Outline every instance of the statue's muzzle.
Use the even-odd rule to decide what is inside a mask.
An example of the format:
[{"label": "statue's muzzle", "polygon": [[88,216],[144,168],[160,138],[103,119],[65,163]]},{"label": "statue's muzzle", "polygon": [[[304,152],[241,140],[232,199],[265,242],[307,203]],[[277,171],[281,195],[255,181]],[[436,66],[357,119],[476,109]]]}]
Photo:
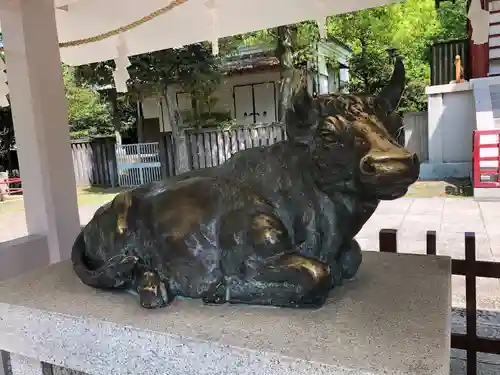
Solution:
[{"label": "statue's muzzle", "polygon": [[401,148],[391,152],[371,152],[364,156],[360,161],[360,174],[362,179],[368,182],[379,182],[386,186],[392,186],[406,189],[418,179],[420,168],[420,163],[416,154],[407,152],[406,150]]}]

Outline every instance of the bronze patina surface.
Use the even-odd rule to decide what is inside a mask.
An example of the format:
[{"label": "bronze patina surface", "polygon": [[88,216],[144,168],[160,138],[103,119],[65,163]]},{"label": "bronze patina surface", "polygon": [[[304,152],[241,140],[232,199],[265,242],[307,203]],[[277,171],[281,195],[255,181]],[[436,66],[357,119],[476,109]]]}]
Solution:
[{"label": "bronze patina surface", "polygon": [[402,128],[402,119],[395,111],[404,89],[405,70],[401,60],[397,59],[393,76],[387,87],[378,95],[339,93],[312,98],[305,89],[299,89],[293,94],[285,119],[289,140],[266,147],[258,147],[239,152],[224,164],[216,167],[193,171],[160,182],[149,184],[121,193],[111,202],[100,208],[75,241],[71,257],[75,272],[84,283],[97,288],[130,289],[137,291],[142,307],[153,308],[165,306],[177,296],[201,298],[207,303],[237,303],[270,305],[286,307],[317,307],[322,305],[331,289],[356,274],[362,258],[360,247],[353,238],[374,212],[380,200],[391,200],[402,196],[419,175],[419,160],[395,142],[394,134]]}]

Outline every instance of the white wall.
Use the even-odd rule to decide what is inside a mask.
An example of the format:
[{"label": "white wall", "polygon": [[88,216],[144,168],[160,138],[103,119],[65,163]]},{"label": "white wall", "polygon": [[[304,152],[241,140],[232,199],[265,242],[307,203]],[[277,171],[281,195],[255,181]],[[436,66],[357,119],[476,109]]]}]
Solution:
[{"label": "white wall", "polygon": [[[277,103],[279,96],[279,85],[280,75],[279,70],[253,73],[235,74],[224,78],[220,85],[215,91],[213,96],[218,100],[213,109],[218,112],[230,112],[231,116],[240,124],[254,124],[254,117],[247,115],[253,112],[252,95],[252,83],[254,94],[256,111],[259,115],[255,117],[255,123],[271,123],[277,120]],[[160,118],[160,128],[162,132],[172,131],[167,113],[164,99],[148,97],[142,100],[144,118]],[[338,72],[329,72],[325,64],[319,64],[323,67],[320,72],[327,75],[324,81],[318,83],[322,85],[321,94],[338,90],[341,82],[347,79],[346,75]],[[171,85],[169,89],[169,95],[181,111],[191,109],[190,97],[187,93],[183,93],[179,85]],[[308,77],[308,87],[311,94],[313,90],[312,77]],[[336,73],[336,78],[328,77],[329,73]],[[320,58],[320,62],[324,62],[324,58]]]},{"label": "white wall", "polygon": [[449,177],[469,177],[472,169],[472,133],[476,128],[476,111],[472,86],[467,82],[466,83],[431,86],[427,88],[428,100],[428,151],[429,161],[421,165],[421,179],[441,179]]},{"label": "white wall", "polygon": [[[230,112],[232,117],[235,117],[233,90],[234,86],[241,87],[235,89],[239,99],[248,90],[252,91],[250,87],[244,88],[240,88],[244,85],[259,84],[268,84],[255,86],[255,96],[258,96],[256,106],[262,120],[257,122],[269,123],[275,121],[275,114],[277,110],[275,99],[277,100],[279,93],[279,84],[280,74],[277,70],[273,72],[266,72],[237,74],[225,77],[218,88],[215,91],[213,96],[218,99],[214,107],[214,111],[221,112]],[[161,105],[158,105],[159,98],[144,98],[142,104],[145,118],[155,118],[160,117],[160,126],[162,131],[171,131],[171,126],[167,116],[165,103],[163,97],[161,100]],[[173,85],[169,87],[169,94],[171,99],[179,104],[179,110],[191,109],[189,94],[183,93],[179,85]],[[239,113],[235,113],[238,121],[244,123]],[[237,101],[238,108],[245,108],[245,104]],[[267,111],[267,116],[263,117],[263,111]],[[251,106],[251,102],[246,103]],[[274,88],[271,87],[274,82]]]},{"label": "white wall", "polygon": [[407,150],[418,155],[420,162],[426,162],[428,159],[428,112],[413,112],[411,113],[405,113],[403,119],[405,139],[405,146]]},{"label": "white wall", "polygon": [[[238,86],[252,84],[274,82],[275,86],[274,94],[278,97],[279,91],[279,86],[280,72],[263,72],[261,73],[250,73],[239,75],[233,75],[225,78],[220,87],[216,90],[215,95],[219,100],[214,109],[217,111],[230,111],[232,116],[235,117],[233,95],[233,87]],[[267,98],[274,101],[274,95],[273,98]]]}]

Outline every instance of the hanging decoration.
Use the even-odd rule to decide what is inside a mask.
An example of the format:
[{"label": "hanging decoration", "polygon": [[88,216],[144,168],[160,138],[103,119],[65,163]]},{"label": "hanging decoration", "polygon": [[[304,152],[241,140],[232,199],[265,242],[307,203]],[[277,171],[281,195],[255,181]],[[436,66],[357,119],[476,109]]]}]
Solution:
[{"label": "hanging decoration", "polygon": [[126,82],[130,77],[127,68],[131,65],[130,61],[128,57],[128,53],[126,45],[124,38],[120,35],[118,38],[117,54],[117,58],[114,59],[115,65],[115,69],[113,72],[113,76],[115,87],[117,92],[127,92],[128,90]]},{"label": "hanging decoration", "polygon": [[7,76],[5,72],[6,68],[5,64],[2,58],[0,58],[0,107],[5,107],[9,106],[9,102],[7,98],[9,93],[9,90],[7,82]]},{"label": "hanging decoration", "polygon": [[[118,35],[119,39],[117,48],[118,52],[118,56],[115,60],[116,68],[113,73],[113,78],[115,83],[115,87],[118,92],[128,92],[126,82],[130,77],[127,69],[131,64],[127,56],[127,51],[125,42],[121,36],[124,32],[131,30],[156,18],[187,2],[189,0],[173,0],[167,5],[131,23],[104,33],[93,36],[88,38],[84,38],[66,42],[59,43],[59,48],[65,48],[78,46],[101,41]],[[7,84],[7,77],[5,71],[5,64],[0,57],[0,107],[9,105],[7,98],[9,91]],[[69,6],[64,6],[57,8],[65,11],[69,11]],[[215,38],[216,47],[212,49],[218,53],[218,42]],[[0,52],[4,52],[4,47],[0,46]]]},{"label": "hanging decoration", "polygon": [[[184,4],[189,0],[174,0],[167,5],[133,22],[124,26],[117,28],[107,32],[90,37],[64,42],[59,43],[59,48],[65,48],[78,46],[101,41],[118,35],[142,25],[170,11],[178,6]],[[4,47],[0,47],[0,51],[3,51]]]},{"label": "hanging decoration", "polygon": [[468,18],[471,24],[472,30],[471,40],[472,40],[474,44],[484,44],[489,42],[489,19],[490,15],[489,11],[483,9],[481,4],[481,0],[472,0],[469,7]]},{"label": "hanging decoration", "polygon": [[219,47],[217,31],[217,17],[216,0],[206,0],[205,4],[209,11],[211,20],[211,32],[212,54],[216,57],[219,53]]}]

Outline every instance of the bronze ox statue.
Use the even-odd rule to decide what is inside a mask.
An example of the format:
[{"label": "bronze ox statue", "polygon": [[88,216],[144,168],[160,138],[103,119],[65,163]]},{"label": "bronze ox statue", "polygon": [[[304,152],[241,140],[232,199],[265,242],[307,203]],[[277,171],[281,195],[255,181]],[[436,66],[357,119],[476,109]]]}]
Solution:
[{"label": "bronze ox statue", "polygon": [[239,152],[221,166],[188,172],[166,180],[141,186],[119,194],[109,203],[101,207],[76,239],[72,252],[73,269],[83,283],[97,288],[128,289],[138,293],[141,306],[148,308],[158,308],[166,305],[177,296],[200,298],[208,304],[233,303],[257,304],[287,307],[320,307],[333,287],[355,275],[362,260],[361,250],[354,237],[374,212],[380,200],[391,200],[403,196],[419,174],[419,159],[396,143],[394,136],[402,127],[402,119],[395,111],[404,89],[405,70],[401,60],[397,59],[390,83],[378,96],[362,94],[331,94],[312,98],[303,87],[294,93],[285,118],[288,140],[266,147],[258,147]]}]

